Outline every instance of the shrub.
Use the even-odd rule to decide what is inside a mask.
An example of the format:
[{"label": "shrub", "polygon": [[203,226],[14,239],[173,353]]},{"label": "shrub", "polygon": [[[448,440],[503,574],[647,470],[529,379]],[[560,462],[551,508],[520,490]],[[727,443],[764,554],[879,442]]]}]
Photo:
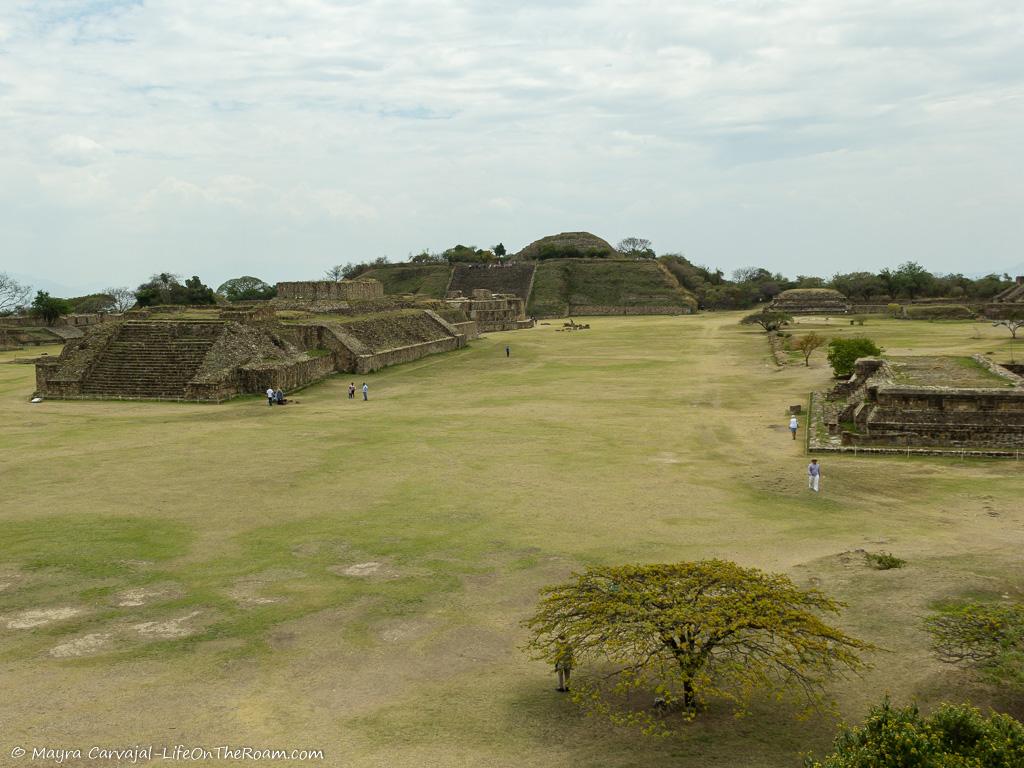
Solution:
[{"label": "shrub", "polygon": [[879,570],[884,570],[900,568],[906,566],[906,561],[889,553],[883,552],[875,553],[865,552],[865,561],[872,567]]},{"label": "shrub", "polygon": [[881,705],[873,708],[861,727],[847,728],[835,740],[832,753],[819,762],[807,759],[805,768],[969,768],[1007,768],[1024,765],[1024,725],[1009,715],[994,713],[986,717],[977,709],[968,705],[943,704],[930,718],[922,717],[917,707],[895,708],[886,699]]},{"label": "shrub", "polygon": [[881,355],[883,350],[876,345],[873,341],[865,337],[854,337],[850,338],[835,338],[828,344],[828,361],[831,365],[835,376],[848,376],[853,373],[855,361],[859,358],[876,356]]}]

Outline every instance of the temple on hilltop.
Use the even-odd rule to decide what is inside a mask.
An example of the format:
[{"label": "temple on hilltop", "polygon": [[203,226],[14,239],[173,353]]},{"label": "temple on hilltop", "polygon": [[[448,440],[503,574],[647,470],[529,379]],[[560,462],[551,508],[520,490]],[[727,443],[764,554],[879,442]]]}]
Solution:
[{"label": "temple on hilltop", "polygon": [[847,297],[838,291],[831,289],[811,288],[809,289],[792,289],[784,291],[777,295],[769,306],[771,310],[783,312],[793,315],[835,315],[848,314],[851,310],[851,304]]}]

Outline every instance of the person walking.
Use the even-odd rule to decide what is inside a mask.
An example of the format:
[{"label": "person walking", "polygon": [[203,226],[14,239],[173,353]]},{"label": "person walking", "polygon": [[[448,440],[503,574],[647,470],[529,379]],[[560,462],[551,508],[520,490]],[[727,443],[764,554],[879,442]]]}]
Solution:
[{"label": "person walking", "polygon": [[789,428],[792,434],[793,441],[796,440],[797,433],[799,425],[797,416],[793,413],[789,422]]},{"label": "person walking", "polygon": [[819,492],[821,472],[821,465],[819,464],[817,459],[812,459],[810,464],[808,466],[808,487],[815,492]]},{"label": "person walking", "polygon": [[362,386],[362,390],[363,400],[366,401],[368,400],[368,385],[364,382]]},{"label": "person walking", "polygon": [[510,345],[506,345],[505,347],[506,357],[510,357]]},{"label": "person walking", "polygon": [[266,391],[266,395],[268,400],[268,406],[273,406],[275,401],[275,392],[272,387],[268,387]]},{"label": "person walking", "polygon": [[560,635],[556,649],[555,669],[558,679],[557,692],[568,692],[571,672],[574,663],[574,659],[571,646],[565,642],[564,635]]},{"label": "person walking", "polygon": [[356,390],[356,386],[353,381],[348,386],[348,399],[354,399]]}]

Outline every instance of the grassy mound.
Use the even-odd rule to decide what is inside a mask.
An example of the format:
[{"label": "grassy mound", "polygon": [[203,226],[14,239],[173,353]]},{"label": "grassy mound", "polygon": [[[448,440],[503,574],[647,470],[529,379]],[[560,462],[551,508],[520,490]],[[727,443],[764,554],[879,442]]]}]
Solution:
[{"label": "grassy mound", "polygon": [[696,308],[696,300],[666,271],[654,261],[596,260],[550,260],[538,264],[528,310],[534,316],[561,316],[583,307],[614,307],[627,308],[660,307]]},{"label": "grassy mound", "polygon": [[412,294],[423,297],[440,299],[444,297],[451,273],[451,266],[444,264],[397,264],[376,267],[363,273],[360,277],[376,279],[382,283],[385,294]]},{"label": "grassy mound", "polygon": [[568,232],[544,237],[528,245],[515,255],[516,260],[540,260],[564,258],[614,258],[620,255],[610,243],[588,232]]}]

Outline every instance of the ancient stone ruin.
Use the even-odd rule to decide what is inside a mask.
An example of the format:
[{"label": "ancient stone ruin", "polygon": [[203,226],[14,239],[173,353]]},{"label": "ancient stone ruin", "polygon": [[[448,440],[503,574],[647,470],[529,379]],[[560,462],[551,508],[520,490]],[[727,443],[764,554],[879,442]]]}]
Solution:
[{"label": "ancient stone ruin", "polygon": [[837,315],[846,314],[851,311],[851,304],[843,294],[835,290],[813,288],[815,289],[791,289],[778,294],[770,305],[770,309],[794,315]]},{"label": "ancient stone ruin", "polygon": [[428,308],[391,307],[368,315],[288,310],[279,317],[272,302],[256,302],[223,308],[168,307],[128,313],[125,318],[94,327],[80,338],[69,341],[60,355],[36,362],[37,395],[49,398],[175,399],[218,402],[240,394],[261,393],[269,387],[290,392],[338,372],[362,374],[431,354],[459,349],[477,334],[476,324],[460,312],[437,304],[448,317]]},{"label": "ancient stone ruin", "polygon": [[999,456],[1020,456],[1024,451],[1024,378],[1005,367],[996,364],[979,354],[973,357],[926,357],[866,358],[856,361],[854,374],[826,394],[816,393],[812,398],[810,449],[885,452],[963,453]]},{"label": "ancient stone ruin", "polygon": [[492,294],[489,290],[477,288],[472,290],[471,295],[467,297],[462,295],[461,291],[449,291],[446,301],[449,306],[465,313],[468,318],[476,323],[480,332],[514,330],[533,327],[533,321],[525,316],[525,301],[515,294]]},{"label": "ancient stone ruin", "polygon": [[459,293],[465,296],[469,296],[479,289],[483,289],[490,294],[517,296],[524,304],[529,300],[537,264],[531,263],[506,263],[504,264],[455,264],[447,289],[447,294]]},{"label": "ancient stone ruin", "polygon": [[371,279],[361,279],[357,280],[288,282],[277,282],[277,298],[284,299],[307,301],[335,300],[340,301],[366,301],[382,298],[384,294],[383,287],[379,281]]},{"label": "ancient stone ruin", "polygon": [[1017,276],[1014,285],[996,295],[993,299],[993,303],[1020,303],[1024,304],[1024,276]]}]

